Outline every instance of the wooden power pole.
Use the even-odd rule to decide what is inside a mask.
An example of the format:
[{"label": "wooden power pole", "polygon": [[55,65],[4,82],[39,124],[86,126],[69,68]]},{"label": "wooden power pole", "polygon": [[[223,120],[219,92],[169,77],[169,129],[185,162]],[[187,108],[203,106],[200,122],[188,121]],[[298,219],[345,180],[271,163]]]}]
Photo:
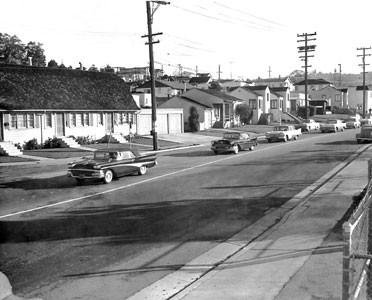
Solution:
[{"label": "wooden power pole", "polygon": [[361,57],[362,57],[362,64],[359,64],[359,66],[362,66],[363,70],[362,75],[363,73],[363,114],[362,112],[363,117],[365,117],[366,111],[366,97],[365,88],[366,90],[365,81],[365,73],[366,75],[365,67],[366,65],[370,65],[365,63],[365,57],[367,56],[371,56],[371,54],[366,54],[366,50],[368,50],[372,48],[370,47],[366,48],[364,47],[360,47],[362,48],[357,48],[358,51],[361,50],[363,51],[363,54],[359,55],[356,56]]},{"label": "wooden power pole", "polygon": [[[157,33],[153,34],[152,31],[153,16],[158,7],[163,4],[164,5],[169,4],[169,2],[161,1],[146,1],[147,15],[148,34],[143,36],[148,38],[148,43],[145,43],[149,45],[150,71],[151,83],[151,92],[152,114],[152,127],[151,134],[153,137],[153,150],[158,150],[158,144],[156,128],[156,118],[157,120],[156,111],[156,104],[155,81],[154,61],[153,48],[153,44],[160,42],[158,41],[153,41],[153,36],[160,35],[163,33]],[[154,9],[151,8],[151,3],[157,3],[157,7]]]},{"label": "wooden power pole", "polygon": [[303,39],[296,41],[299,42],[305,42],[304,46],[299,46],[298,48],[298,52],[300,53],[304,53],[304,55],[300,57],[303,62],[304,60],[305,65],[301,67],[305,68],[305,119],[309,118],[308,117],[308,110],[307,112],[308,106],[308,99],[307,101],[308,96],[307,85],[307,81],[308,67],[311,67],[311,65],[308,65],[308,59],[309,57],[313,57],[313,55],[308,55],[308,52],[312,52],[315,51],[315,45],[308,45],[308,42],[316,40],[315,38],[308,38],[316,35],[316,32],[310,34],[306,33],[302,34],[297,34],[297,37]]}]

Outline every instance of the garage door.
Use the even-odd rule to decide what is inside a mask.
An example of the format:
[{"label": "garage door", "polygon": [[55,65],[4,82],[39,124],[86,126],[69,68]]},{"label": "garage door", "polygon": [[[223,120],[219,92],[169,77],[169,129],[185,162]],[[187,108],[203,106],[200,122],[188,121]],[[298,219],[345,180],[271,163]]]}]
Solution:
[{"label": "garage door", "polygon": [[169,133],[182,133],[182,121],[181,114],[169,114]]},{"label": "garage door", "polygon": [[157,115],[157,132],[160,134],[168,134],[168,118],[167,114],[160,114],[162,115]]},{"label": "garage door", "polygon": [[137,132],[137,134],[142,135],[149,135],[151,134],[152,126],[152,116],[150,115],[140,115],[142,114],[138,115]]}]

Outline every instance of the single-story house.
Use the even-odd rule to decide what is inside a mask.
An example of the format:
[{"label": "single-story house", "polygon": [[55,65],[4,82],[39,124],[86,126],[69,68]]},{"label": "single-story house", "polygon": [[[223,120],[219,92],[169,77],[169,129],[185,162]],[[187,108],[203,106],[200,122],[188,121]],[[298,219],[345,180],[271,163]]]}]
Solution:
[{"label": "single-story house", "polygon": [[[309,78],[311,79],[307,79],[307,85],[308,91],[315,91],[320,90],[327,86],[332,85],[332,83],[328,81],[321,78],[317,79],[315,79]],[[296,93],[297,92],[304,93],[305,91],[305,80],[303,80],[294,84]]]},{"label": "single-story house", "polygon": [[189,80],[189,84],[193,86],[195,88],[206,90],[209,89],[209,86],[212,81],[212,80],[211,76],[207,76],[206,74],[202,74],[199,76],[193,77]]},{"label": "single-story house", "polygon": [[89,136],[97,140],[108,134],[115,133],[126,135],[130,132],[136,132],[137,115],[141,110],[136,104],[129,90],[129,86],[118,76],[110,73],[93,72],[78,70],[37,67],[18,65],[0,64],[0,141],[6,141],[22,144],[34,138],[40,143],[44,143],[48,138],[68,136]]},{"label": "single-story house", "polygon": [[230,127],[236,118],[234,108],[235,104],[242,102],[237,98],[233,97],[216,90],[192,89],[183,94],[172,98],[158,107],[161,108],[183,108],[185,122],[187,122],[190,113],[190,109],[193,105],[196,108],[199,115],[200,131],[214,127]]},{"label": "single-story house", "polygon": [[316,100],[317,99],[327,100],[329,106],[344,107],[348,107],[348,96],[347,89],[342,89],[336,88],[332,85],[328,85],[319,90],[312,91],[311,89],[309,92],[309,98]]},{"label": "single-story house", "polygon": [[[155,90],[156,100],[157,106],[161,105],[164,102],[174,96],[179,95],[193,88],[193,86],[186,82],[173,81],[161,80],[155,80]],[[146,94],[150,96],[150,102],[141,107],[151,107],[151,81],[147,81],[136,88],[136,95],[142,94]],[[145,95],[141,97],[146,97]],[[143,103],[141,101],[141,106]]]}]

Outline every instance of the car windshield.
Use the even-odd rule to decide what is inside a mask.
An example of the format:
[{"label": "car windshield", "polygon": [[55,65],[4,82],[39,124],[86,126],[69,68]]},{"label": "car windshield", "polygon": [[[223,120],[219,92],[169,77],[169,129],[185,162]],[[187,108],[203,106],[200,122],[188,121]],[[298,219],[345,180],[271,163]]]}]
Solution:
[{"label": "car windshield", "polygon": [[274,131],[288,131],[288,127],[286,126],[276,126],[275,128],[274,126]]},{"label": "car windshield", "polygon": [[228,139],[239,139],[240,135],[239,133],[224,133],[223,138]]}]

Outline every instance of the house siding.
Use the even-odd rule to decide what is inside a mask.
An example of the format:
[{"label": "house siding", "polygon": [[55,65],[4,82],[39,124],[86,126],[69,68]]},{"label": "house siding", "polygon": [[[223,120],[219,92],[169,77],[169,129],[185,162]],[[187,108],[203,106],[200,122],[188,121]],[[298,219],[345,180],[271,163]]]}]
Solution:
[{"label": "house siding", "polygon": [[[56,118],[56,113],[51,113],[51,127],[46,125],[46,119],[45,114],[37,115],[41,113],[37,113],[36,116],[39,120],[35,122],[35,128],[12,128],[8,126],[4,128],[4,141],[10,141],[14,143],[23,145],[26,142],[35,138],[39,143],[43,143],[50,138],[57,137]],[[111,112],[103,113],[89,113],[89,125],[75,126],[69,121],[70,115],[77,112],[70,112],[68,113],[64,113],[64,126],[63,130],[66,136],[72,136],[77,137],[81,136],[85,137],[89,136],[96,140],[100,139],[111,132],[107,132],[105,124],[106,120],[106,114],[112,114]],[[113,128],[113,133],[120,133],[124,135],[128,135],[130,131],[135,132],[136,130],[136,124],[131,124],[128,123],[124,124],[115,124]],[[103,115],[102,124],[98,124],[98,114]],[[4,120],[10,120],[10,113],[4,113]],[[19,113],[23,114],[23,112],[12,112],[13,115]]]}]

